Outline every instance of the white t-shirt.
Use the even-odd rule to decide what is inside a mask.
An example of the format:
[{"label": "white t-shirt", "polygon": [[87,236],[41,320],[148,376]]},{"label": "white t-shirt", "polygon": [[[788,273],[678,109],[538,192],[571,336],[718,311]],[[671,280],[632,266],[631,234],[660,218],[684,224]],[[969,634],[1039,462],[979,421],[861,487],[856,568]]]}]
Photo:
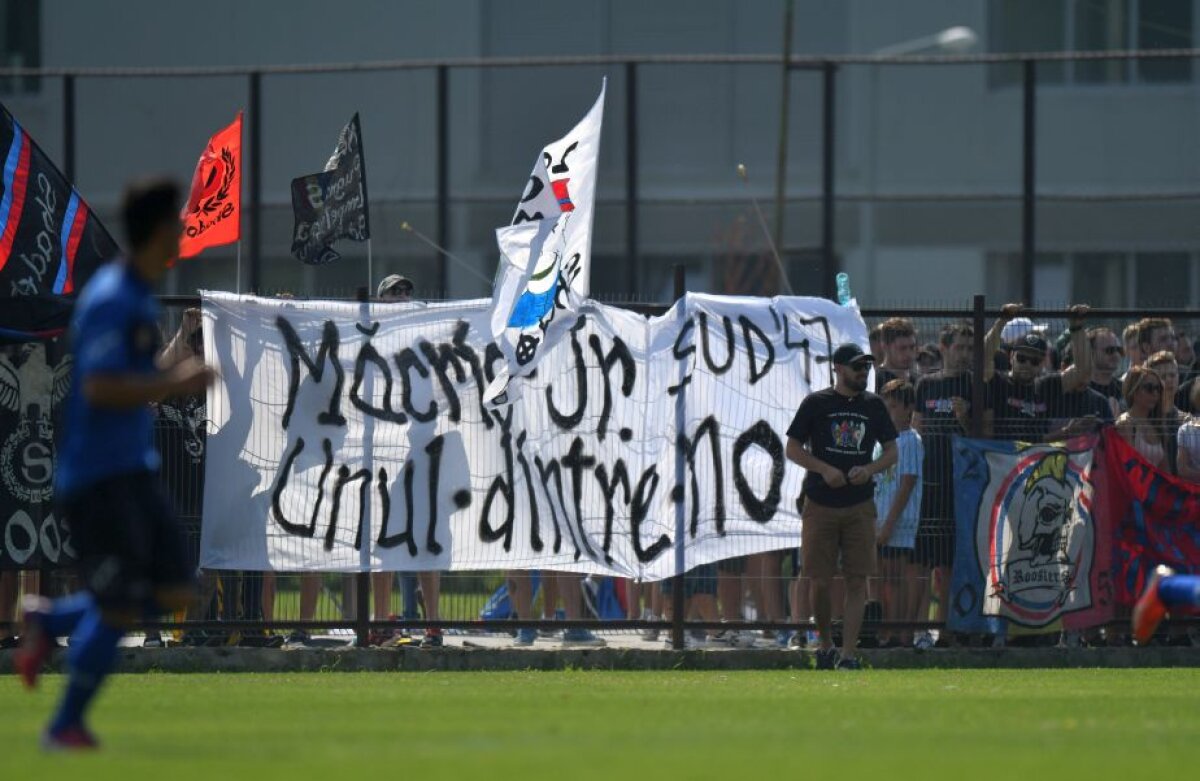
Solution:
[{"label": "white t-shirt", "polygon": [[1200,468],[1200,418],[1194,415],[1189,417],[1183,425],[1178,430],[1177,439],[1179,451],[1187,453],[1192,469]]}]

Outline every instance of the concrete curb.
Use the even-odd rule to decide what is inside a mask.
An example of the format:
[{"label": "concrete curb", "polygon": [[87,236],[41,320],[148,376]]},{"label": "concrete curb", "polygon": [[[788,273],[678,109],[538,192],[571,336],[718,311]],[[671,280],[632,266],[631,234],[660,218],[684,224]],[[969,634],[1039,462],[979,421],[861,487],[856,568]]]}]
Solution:
[{"label": "concrete curb", "polygon": [[[121,649],[118,673],[218,673],[496,671],[551,670],[786,670],[813,668],[812,652],[779,650],[698,650],[684,651],[614,648],[546,650],[505,648],[495,649],[307,649],[289,650],[229,647],[219,648]],[[881,669],[989,668],[994,669],[1200,667],[1200,648],[1151,647],[1147,648],[941,649],[919,652],[906,649],[862,651],[866,667]],[[0,675],[13,674],[12,650],[0,652]],[[66,653],[59,649],[49,665],[56,673],[65,669]]]}]

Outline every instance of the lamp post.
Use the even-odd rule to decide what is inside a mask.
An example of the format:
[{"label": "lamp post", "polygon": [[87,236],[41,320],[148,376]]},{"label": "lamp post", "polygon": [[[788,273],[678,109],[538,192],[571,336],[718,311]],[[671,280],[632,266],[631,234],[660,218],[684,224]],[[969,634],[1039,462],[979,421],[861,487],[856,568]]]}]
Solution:
[{"label": "lamp post", "polygon": [[[875,209],[874,198],[877,194],[877,128],[878,64],[871,64],[870,68],[867,94],[866,165],[869,198],[862,202],[861,244],[866,250],[867,268],[873,273],[875,265],[876,244],[875,239]],[[902,56],[930,52],[959,54],[970,51],[977,44],[978,36],[972,28],[965,26],[953,26],[932,34],[882,47],[871,53],[876,56]]]}]

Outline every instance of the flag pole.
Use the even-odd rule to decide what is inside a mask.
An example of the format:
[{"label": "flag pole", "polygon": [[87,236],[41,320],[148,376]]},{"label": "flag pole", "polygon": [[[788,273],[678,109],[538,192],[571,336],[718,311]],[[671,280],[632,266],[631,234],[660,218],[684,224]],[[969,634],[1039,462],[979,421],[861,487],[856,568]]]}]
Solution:
[{"label": "flag pole", "polygon": [[242,278],[241,265],[241,258],[242,242],[239,236],[237,243],[236,260],[237,258],[236,285],[236,293],[240,295],[240,290]]},{"label": "flag pole", "polygon": [[370,238],[367,239],[368,259],[368,285],[367,283],[368,296],[372,290],[373,280],[373,267],[372,242]]}]

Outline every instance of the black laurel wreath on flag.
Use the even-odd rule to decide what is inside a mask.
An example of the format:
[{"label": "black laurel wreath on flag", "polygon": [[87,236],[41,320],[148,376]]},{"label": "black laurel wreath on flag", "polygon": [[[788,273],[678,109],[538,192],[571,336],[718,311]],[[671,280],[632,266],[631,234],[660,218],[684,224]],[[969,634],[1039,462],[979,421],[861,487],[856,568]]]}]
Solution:
[{"label": "black laurel wreath on flag", "polygon": [[205,199],[200,205],[200,211],[207,214],[217,211],[220,205],[228,198],[231,185],[236,173],[236,165],[232,154],[228,148],[222,148],[221,158],[225,165],[225,171],[220,189],[213,195]]}]

